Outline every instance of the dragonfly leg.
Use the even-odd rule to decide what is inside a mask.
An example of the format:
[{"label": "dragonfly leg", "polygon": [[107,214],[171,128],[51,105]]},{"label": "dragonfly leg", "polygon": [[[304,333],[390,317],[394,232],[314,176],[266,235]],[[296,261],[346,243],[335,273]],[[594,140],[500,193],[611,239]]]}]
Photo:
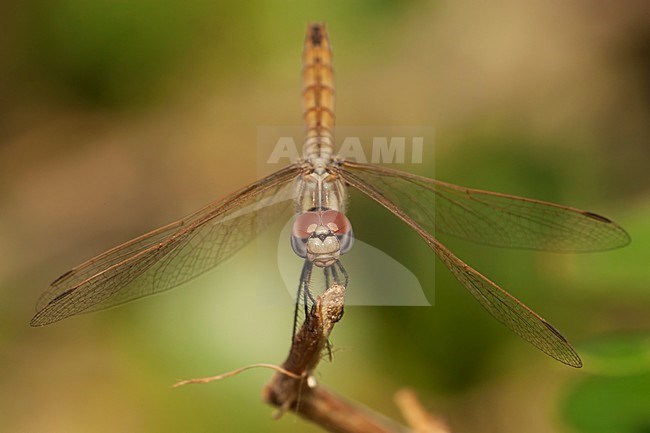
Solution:
[{"label": "dragonfly leg", "polygon": [[[347,272],[340,261],[337,261],[335,264],[341,273],[344,279],[343,285],[347,290],[349,279],[349,277]],[[335,274],[336,276],[336,272],[334,272]]]},{"label": "dragonfly leg", "polygon": [[309,290],[309,282],[311,279],[311,273],[313,266],[309,260],[305,260],[300,277],[300,282],[298,285],[298,291],[296,294],[296,303],[293,314],[293,332],[291,336],[291,340],[292,344],[296,336],[296,332],[298,329],[298,313],[300,310],[300,304],[304,304],[305,320],[309,320],[309,300],[315,302]]},{"label": "dragonfly leg", "polygon": [[[302,271],[296,296],[294,312],[293,328],[292,335],[292,345],[296,335],[299,317],[298,316],[299,311],[299,307],[301,303],[301,298],[303,298],[308,290],[308,283],[311,276],[311,271],[312,267],[311,262],[305,261]],[[307,310],[305,309],[306,320],[308,320]],[[306,305],[306,301],[302,302]]]},{"label": "dragonfly leg", "polygon": [[302,294],[302,284],[303,286],[302,280],[299,284],[297,292],[296,297],[294,312],[293,328],[292,333],[292,344],[295,337],[297,329],[298,318],[298,314],[301,296]]},{"label": "dragonfly leg", "polygon": [[306,272],[304,277],[303,286],[303,297],[305,317],[305,321],[309,321],[309,312],[310,300],[312,304],[315,303],[315,299],[313,297],[311,293],[310,286],[311,277],[313,266],[312,262],[306,260]]},{"label": "dragonfly leg", "polygon": [[[331,271],[335,282],[342,285],[345,291],[347,290],[349,278],[347,272],[339,260],[334,263],[336,264],[331,266]],[[344,279],[341,283],[340,280],[339,271]],[[344,311],[344,306],[341,310],[342,315]],[[338,272],[337,270],[338,267]]]},{"label": "dragonfly leg", "polygon": [[332,346],[330,341],[329,338],[326,341],[326,347],[329,361],[332,362],[333,358],[332,350]]},{"label": "dragonfly leg", "polygon": [[326,289],[331,288],[332,272],[329,266],[323,270],[325,278],[326,285]]},{"label": "dragonfly leg", "polygon": [[305,322],[307,322],[308,324],[309,318],[309,303],[308,296],[311,297],[311,296],[312,295],[308,294],[308,289],[306,286],[303,291],[303,305],[305,318]]}]

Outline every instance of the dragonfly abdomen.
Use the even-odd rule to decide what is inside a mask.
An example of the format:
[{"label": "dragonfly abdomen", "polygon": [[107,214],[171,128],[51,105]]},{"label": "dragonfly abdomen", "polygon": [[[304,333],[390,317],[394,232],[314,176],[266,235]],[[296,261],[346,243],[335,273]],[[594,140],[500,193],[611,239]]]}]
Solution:
[{"label": "dragonfly abdomen", "polygon": [[306,135],[303,150],[303,157],[314,164],[316,168],[322,170],[332,157],[334,145],[333,129],[334,125],[334,92],[332,59],[329,41],[324,24],[312,24],[308,28],[303,55],[303,114],[306,126]]}]

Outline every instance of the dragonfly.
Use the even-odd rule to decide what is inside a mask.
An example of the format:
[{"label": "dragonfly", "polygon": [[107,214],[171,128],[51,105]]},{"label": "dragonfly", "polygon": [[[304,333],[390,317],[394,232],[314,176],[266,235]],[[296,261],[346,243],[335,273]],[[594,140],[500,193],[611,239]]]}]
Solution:
[{"label": "dragonfly", "polygon": [[294,252],[304,260],[296,300],[296,315],[301,301],[306,305],[313,300],[309,284],[315,270],[323,271],[326,281],[348,286],[348,276],[340,258],[354,246],[352,223],[346,218],[348,189],[353,188],[378,203],[414,230],[424,241],[464,288],[498,321],[549,356],[572,367],[582,367],[582,362],[576,351],[557,329],[523,303],[459,258],[433,235],[438,232],[491,246],[561,252],[581,252],[614,249],[628,244],[631,238],[622,227],[604,216],[575,208],[538,200],[460,186],[376,165],[347,160],[336,155],[334,149],[334,82],[330,41],[324,24],[309,24],[303,51],[302,92],[305,133],[302,157],[289,165],[183,218],[113,248],[75,267],[54,280],[38,300],[31,326],[46,325],[77,314],[103,309],[174,288],[213,268],[233,255],[266,228],[283,216],[294,214],[290,243]]}]

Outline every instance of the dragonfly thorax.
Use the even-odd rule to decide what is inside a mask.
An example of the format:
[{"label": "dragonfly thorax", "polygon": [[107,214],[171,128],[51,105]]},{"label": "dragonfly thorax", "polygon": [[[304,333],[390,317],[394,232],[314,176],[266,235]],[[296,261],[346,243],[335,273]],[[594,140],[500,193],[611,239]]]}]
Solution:
[{"label": "dragonfly thorax", "polygon": [[291,241],[292,248],[299,257],[306,259],[320,267],[330,266],[338,260],[341,254],[348,252],[352,247],[354,239],[351,224],[344,214],[336,210],[322,209],[320,210],[312,210],[299,214],[296,218],[293,225]]}]

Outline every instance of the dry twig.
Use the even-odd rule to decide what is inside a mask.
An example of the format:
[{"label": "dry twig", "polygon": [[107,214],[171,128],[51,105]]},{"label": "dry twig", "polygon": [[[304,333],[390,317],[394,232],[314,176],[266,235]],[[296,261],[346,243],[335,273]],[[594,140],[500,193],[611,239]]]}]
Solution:
[{"label": "dry twig", "polygon": [[266,402],[279,408],[277,418],[286,412],[291,411],[331,432],[346,433],[450,433],[448,427],[442,422],[426,412],[418,400],[414,392],[408,390],[400,391],[395,397],[396,402],[412,430],[399,425],[382,415],[356,403],[351,402],[319,385],[313,377],[313,373],[320,360],[334,326],[343,316],[345,287],[334,283],[330,288],[317,298],[310,311],[309,316],[295,336],[289,355],[282,366],[267,364],[255,364],[216,376],[185,380],[176,383],[174,387],[190,384],[203,384],[233,376],[252,368],[271,368],[277,372],[264,388],[262,394]]},{"label": "dry twig", "polygon": [[303,378],[298,380],[284,374],[276,374],[263,390],[262,394],[265,401],[279,408],[279,415],[290,410],[332,432],[347,433],[402,433],[408,431],[383,416],[351,402],[317,384],[312,374],[320,359],[334,325],[343,315],[345,287],[335,284],[318,297],[308,317],[296,335],[288,357],[281,368]]}]

